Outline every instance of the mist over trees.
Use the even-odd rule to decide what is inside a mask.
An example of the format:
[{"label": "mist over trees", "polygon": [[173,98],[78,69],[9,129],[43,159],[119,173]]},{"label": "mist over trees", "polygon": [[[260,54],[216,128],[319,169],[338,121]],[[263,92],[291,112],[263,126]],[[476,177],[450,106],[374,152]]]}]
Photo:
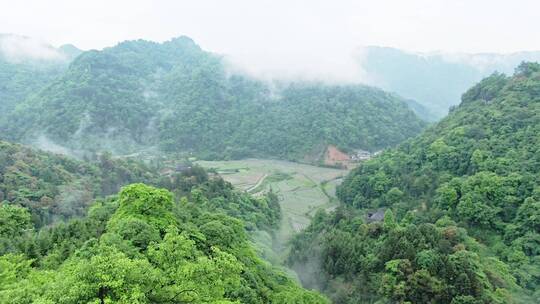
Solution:
[{"label": "mist over trees", "polygon": [[[338,188],[337,193],[344,205],[333,213],[317,215],[309,228],[294,239],[289,264],[300,271],[315,256],[321,266],[315,276],[323,279],[317,283],[337,303],[385,301],[421,303],[533,303],[539,298],[540,272],[540,232],[538,224],[540,183],[540,65],[536,63],[522,63],[511,78],[498,73],[486,78],[465,93],[461,104],[444,119],[421,134],[355,169]],[[383,220],[370,220],[370,211],[386,210]]]},{"label": "mist over trees", "polygon": [[394,145],[418,133],[426,125],[406,106],[406,101],[395,95],[363,85],[332,85],[314,82],[282,82],[268,83],[240,74],[230,74],[220,56],[204,51],[189,38],[181,37],[161,44],[142,40],[122,42],[116,46],[99,51],[84,52],[73,61],[65,72],[40,91],[19,102],[14,113],[7,114],[0,126],[3,138],[26,143],[50,142],[70,150],[97,151],[105,150],[121,154],[134,152],[144,148],[155,147],[166,152],[189,152],[204,158],[277,157],[287,159],[300,159],[315,149],[331,144],[346,149],[377,150]]},{"label": "mist over trees", "polygon": [[[415,54],[390,48],[372,47],[351,71],[362,68],[366,82],[384,89],[353,82],[258,78],[231,65],[224,56],[206,51],[185,35],[162,43],[133,39],[102,50],[82,51],[70,44],[59,48],[22,36],[0,34],[0,284],[0,303],[340,303],[446,303],[451,304],[536,303],[540,301],[540,64],[521,60],[540,60],[539,52],[521,52],[510,54]],[[307,162],[322,156],[330,145],[345,157],[356,150],[383,151],[371,159],[354,164],[352,172],[315,183],[307,174],[299,186],[298,179],[275,177],[286,174],[277,170],[257,176],[252,188],[270,189],[252,194],[237,189],[223,178],[232,171],[252,173],[249,167],[206,170],[196,164],[198,160],[228,160],[254,157]],[[271,188],[277,178],[286,189],[320,189],[329,202],[316,207],[306,201],[304,218],[312,223],[287,242],[275,240],[292,209],[284,208],[283,191]],[[493,70],[507,72],[517,66],[511,77]]]},{"label": "mist over trees", "polygon": [[66,46],[58,49],[35,40],[31,38],[9,34],[0,34],[0,121],[8,117],[18,104],[29,96],[38,92],[64,73],[72,59],[76,57],[81,51],[72,46]]},{"label": "mist over trees", "polygon": [[[249,242],[242,221],[219,213],[211,212],[198,200],[211,198],[199,194],[192,197],[195,201],[184,198],[177,202],[169,191],[140,184],[133,184],[122,189],[117,197],[95,203],[85,217],[39,230],[29,229],[29,216],[22,207],[0,206],[0,221],[10,225],[11,231],[0,230],[2,245],[0,288],[0,299],[6,303],[79,303],[83,302],[154,303],[176,303],[180,302],[211,303],[329,303],[325,298],[316,293],[302,289],[278,269],[274,268],[257,257]],[[5,243],[12,244],[6,251]]]},{"label": "mist over trees", "polygon": [[358,62],[365,74],[364,82],[399,94],[404,97],[413,99],[423,107],[422,116],[431,121],[438,121],[448,114],[448,110],[453,106],[457,106],[463,93],[477,82],[495,72],[512,74],[515,67],[524,61],[540,61],[540,52],[536,51],[511,53],[507,54],[487,53],[479,53],[475,54],[444,52],[416,53],[394,48],[373,46],[363,48],[361,53],[358,57]]}]

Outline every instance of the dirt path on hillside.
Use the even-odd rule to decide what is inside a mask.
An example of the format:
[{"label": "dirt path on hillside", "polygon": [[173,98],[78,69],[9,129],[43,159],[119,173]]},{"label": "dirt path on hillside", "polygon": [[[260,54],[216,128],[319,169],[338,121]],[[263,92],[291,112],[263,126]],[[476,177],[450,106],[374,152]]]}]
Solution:
[{"label": "dirt path on hillside", "polygon": [[259,187],[264,181],[268,176],[269,175],[265,173],[257,182],[255,185],[247,189],[246,188],[246,192],[251,193],[252,190],[257,189],[257,187]]}]

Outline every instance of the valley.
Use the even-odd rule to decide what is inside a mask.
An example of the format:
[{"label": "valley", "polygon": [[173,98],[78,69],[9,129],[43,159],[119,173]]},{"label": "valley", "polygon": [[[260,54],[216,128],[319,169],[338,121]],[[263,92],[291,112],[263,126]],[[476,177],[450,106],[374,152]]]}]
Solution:
[{"label": "valley", "polygon": [[[540,43],[532,43],[535,32],[520,21],[540,22],[536,15],[516,20],[497,15],[490,20],[482,15],[511,10],[495,9],[495,2],[475,8],[472,3],[459,4],[459,13],[444,21],[451,4],[437,5],[436,11],[423,0],[413,12],[406,9],[414,0],[402,5],[384,3],[376,21],[377,7],[328,3],[289,4],[265,22],[263,17],[272,10],[254,11],[247,2],[236,8],[232,2],[214,1],[195,14],[184,1],[165,1],[142,7],[137,3],[107,5],[97,13],[78,4],[51,6],[63,16],[37,21],[47,10],[32,4],[33,20],[26,20],[28,32],[14,28],[13,33],[32,34],[31,27],[44,27],[37,37],[0,33],[0,304],[525,304],[540,303],[540,63]],[[0,11],[0,32],[11,15],[12,7]],[[454,22],[469,14],[475,20],[464,28]],[[503,24],[512,40],[490,31]],[[61,20],[73,20],[73,32],[53,30],[69,28]],[[183,3],[165,14],[166,2]],[[252,54],[254,44],[265,49],[262,54]],[[66,13],[72,5],[85,13]],[[384,36],[397,34],[406,44]],[[76,23],[86,23],[90,27],[81,32]],[[119,31],[132,18],[137,21]],[[439,36],[426,38],[431,30]],[[96,19],[88,23],[83,14]],[[155,22],[154,17],[173,20]],[[441,18],[441,28],[432,27]]]},{"label": "valley", "polygon": [[294,234],[299,232],[308,226],[313,215],[319,210],[332,211],[338,204],[335,191],[337,186],[349,171],[345,169],[328,168],[280,160],[248,159],[244,160],[224,161],[196,161],[197,164],[207,169],[212,169],[237,188],[256,196],[271,191],[277,194],[282,212],[282,217],[274,245],[274,251],[280,252],[285,248],[287,243]]}]

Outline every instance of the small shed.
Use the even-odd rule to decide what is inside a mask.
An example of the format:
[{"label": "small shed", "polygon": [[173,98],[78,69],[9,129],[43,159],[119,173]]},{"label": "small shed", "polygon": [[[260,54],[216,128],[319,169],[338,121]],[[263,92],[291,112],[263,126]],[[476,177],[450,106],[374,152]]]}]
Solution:
[{"label": "small shed", "polygon": [[379,210],[370,212],[367,213],[366,219],[368,223],[375,222],[380,222],[384,220],[384,217],[385,211],[382,209]]}]

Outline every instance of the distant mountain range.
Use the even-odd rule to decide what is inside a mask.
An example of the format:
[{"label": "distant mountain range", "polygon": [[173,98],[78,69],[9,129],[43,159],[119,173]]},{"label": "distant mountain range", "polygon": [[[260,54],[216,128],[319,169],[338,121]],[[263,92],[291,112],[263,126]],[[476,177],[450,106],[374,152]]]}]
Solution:
[{"label": "distant mountain range", "polygon": [[428,117],[432,120],[437,120],[445,116],[451,106],[459,105],[461,98],[461,94],[484,77],[488,76],[496,71],[510,75],[514,72],[514,68],[524,61],[540,62],[540,51],[530,52],[519,52],[507,54],[486,53],[472,54],[463,54],[437,52],[427,53],[413,53],[393,48],[372,46],[365,48],[359,61],[364,71],[367,75],[367,83],[394,92],[406,98],[415,100],[429,111]]}]

